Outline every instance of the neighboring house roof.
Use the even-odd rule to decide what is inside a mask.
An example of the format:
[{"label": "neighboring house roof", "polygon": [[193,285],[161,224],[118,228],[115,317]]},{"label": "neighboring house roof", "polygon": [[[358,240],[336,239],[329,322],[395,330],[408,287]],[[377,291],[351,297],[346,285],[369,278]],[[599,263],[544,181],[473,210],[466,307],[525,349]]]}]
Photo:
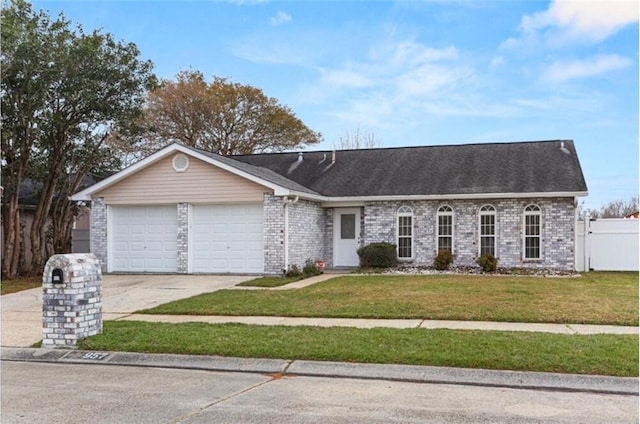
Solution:
[{"label": "neighboring house roof", "polygon": [[[25,208],[30,209],[34,209],[38,204],[43,186],[42,181],[33,180],[32,178],[25,178],[20,186],[19,195],[19,206]],[[89,187],[97,182],[96,176],[92,175],[88,175],[83,178],[82,187]]]},{"label": "neighboring house roof", "polygon": [[331,163],[333,152],[304,152],[299,163],[299,153],[280,153],[233,156],[236,160],[269,169],[327,197],[458,195],[521,193],[586,193],[587,189],[573,141],[567,140],[552,141],[503,143],[348,150],[335,151],[335,163]]},{"label": "neighboring house roof", "polygon": [[554,196],[582,196],[588,193],[573,141],[569,140],[548,141],[435,146],[350,150],[239,155],[227,157],[175,143],[164,148],[126,169],[72,196],[72,200],[90,200],[92,195],[175,152],[190,154],[210,164],[272,189],[276,195],[298,195],[326,202],[354,199],[480,197]]},{"label": "neighboring house roof", "polygon": [[624,218],[629,219],[638,219],[640,214],[640,212],[636,211],[637,212],[634,212],[625,216]]}]

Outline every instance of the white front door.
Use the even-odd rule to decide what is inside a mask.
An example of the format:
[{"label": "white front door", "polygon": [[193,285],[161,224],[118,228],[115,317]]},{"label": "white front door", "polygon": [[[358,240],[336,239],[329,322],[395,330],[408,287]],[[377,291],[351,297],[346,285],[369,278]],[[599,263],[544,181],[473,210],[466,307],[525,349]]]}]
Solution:
[{"label": "white front door", "polygon": [[359,265],[359,258],[357,254],[357,250],[360,242],[360,208],[335,208],[334,213],[334,266],[339,267],[341,266],[354,267]]}]

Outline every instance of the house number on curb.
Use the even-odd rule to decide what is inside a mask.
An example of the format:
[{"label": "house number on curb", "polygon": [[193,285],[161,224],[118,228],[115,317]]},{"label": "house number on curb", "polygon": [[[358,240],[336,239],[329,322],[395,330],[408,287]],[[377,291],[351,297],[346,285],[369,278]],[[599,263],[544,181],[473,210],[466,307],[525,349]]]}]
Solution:
[{"label": "house number on curb", "polygon": [[95,360],[102,360],[105,358],[109,355],[108,353],[88,352],[83,354],[82,359]]}]

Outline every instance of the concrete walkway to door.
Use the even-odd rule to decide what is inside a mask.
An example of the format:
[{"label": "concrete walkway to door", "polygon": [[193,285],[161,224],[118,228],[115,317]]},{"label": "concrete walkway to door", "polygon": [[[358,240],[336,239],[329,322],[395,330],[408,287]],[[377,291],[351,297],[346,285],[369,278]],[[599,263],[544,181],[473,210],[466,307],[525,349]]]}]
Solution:
[{"label": "concrete walkway to door", "polygon": [[[118,275],[110,274],[103,277],[103,320],[113,320],[126,316],[138,310],[149,308],[172,301],[235,286],[240,282],[255,278],[255,276],[213,275]],[[5,347],[28,347],[42,339],[42,288],[37,288],[1,296],[1,345]]]}]

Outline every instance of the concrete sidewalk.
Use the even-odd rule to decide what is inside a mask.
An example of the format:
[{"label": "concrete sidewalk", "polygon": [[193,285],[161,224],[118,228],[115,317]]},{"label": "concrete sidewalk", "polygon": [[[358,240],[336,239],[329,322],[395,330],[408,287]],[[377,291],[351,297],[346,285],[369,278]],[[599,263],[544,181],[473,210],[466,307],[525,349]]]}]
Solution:
[{"label": "concrete sidewalk", "polygon": [[415,328],[434,329],[479,330],[512,331],[539,332],[562,334],[638,334],[640,328],[632,326],[593,325],[577,324],[523,323],[502,322],[468,321],[425,320],[417,319],[365,319],[343,318],[321,318],[262,316],[212,316],[132,314],[120,317],[116,320],[124,321],[165,322],[172,323],[201,322],[214,324],[229,323],[236,323],[260,325],[306,326],[372,328],[381,327],[401,329]]},{"label": "concrete sidewalk", "polygon": [[638,378],[513,371],[455,368],[447,367],[333,362],[255,358],[235,358],[231,357],[115,352],[106,352],[25,348],[1,348],[1,361],[43,362],[71,364],[118,365],[148,367],[270,374],[281,376],[304,376],[397,381],[439,384],[474,385],[478,386],[560,391],[585,392],[638,396]]}]

